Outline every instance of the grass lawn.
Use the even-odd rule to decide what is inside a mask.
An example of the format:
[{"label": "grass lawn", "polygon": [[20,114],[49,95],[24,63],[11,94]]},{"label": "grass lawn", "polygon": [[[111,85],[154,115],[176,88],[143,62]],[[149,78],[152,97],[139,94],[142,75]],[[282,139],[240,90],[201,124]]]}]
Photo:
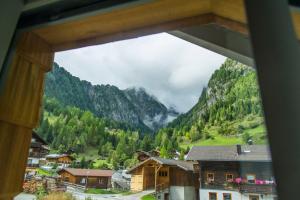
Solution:
[{"label": "grass lawn", "polygon": [[146,195],[142,197],[141,200],[156,200],[154,196],[152,195]]},{"label": "grass lawn", "polygon": [[[227,145],[246,144],[243,140],[242,136],[225,136],[218,134],[218,127],[212,126],[207,129],[207,132],[215,139],[201,139],[195,142],[185,141],[180,144],[180,147],[185,148],[195,146],[201,146],[222,145]],[[264,125],[263,124],[263,118],[259,117],[252,117],[251,119],[251,116],[243,120],[237,120],[231,123],[232,126],[238,126],[240,125],[244,127],[244,129],[241,135],[248,133],[252,138],[254,144],[265,144],[267,143],[266,138],[266,130]]]},{"label": "grass lawn", "polygon": [[128,195],[133,194],[133,193],[129,191],[125,191],[110,189],[112,190],[101,189],[89,188],[91,189],[87,189],[85,192],[85,193],[94,194],[117,194]]},{"label": "grass lawn", "polygon": [[52,176],[53,174],[53,173],[40,168],[37,169],[37,174],[43,176]]}]

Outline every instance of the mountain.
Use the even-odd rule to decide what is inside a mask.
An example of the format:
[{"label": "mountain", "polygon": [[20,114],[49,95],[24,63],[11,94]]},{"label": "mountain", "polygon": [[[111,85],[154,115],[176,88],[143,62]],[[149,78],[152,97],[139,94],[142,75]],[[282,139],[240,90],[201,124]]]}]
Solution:
[{"label": "mountain", "polygon": [[185,147],[195,145],[221,145],[252,142],[257,143],[266,143],[266,131],[263,117],[263,113],[257,80],[256,73],[254,69],[231,59],[227,59],[218,70],[213,73],[206,88],[204,88],[196,105],[186,113],[179,116],[173,121],[169,123],[167,128],[160,130],[157,136],[157,145],[162,146],[163,138],[172,138],[178,142],[181,146]]},{"label": "mountain", "polygon": [[115,86],[107,85],[92,85],[90,82],[82,80],[72,75],[56,63],[54,63],[53,70],[47,74],[45,86],[45,95],[48,97],[57,99],[61,103],[66,106],[74,106],[83,110],[89,110],[98,117],[110,119],[120,122],[126,123],[145,132],[152,132],[164,126],[168,123],[170,118],[176,117],[179,114],[168,108],[157,100],[154,96],[149,95],[143,88],[132,88],[124,90],[121,90]]}]

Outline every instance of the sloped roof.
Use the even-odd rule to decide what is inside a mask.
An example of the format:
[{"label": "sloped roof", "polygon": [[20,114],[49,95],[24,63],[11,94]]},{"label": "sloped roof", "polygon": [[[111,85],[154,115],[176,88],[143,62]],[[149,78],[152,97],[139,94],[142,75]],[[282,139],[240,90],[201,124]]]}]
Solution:
[{"label": "sloped roof", "polygon": [[187,160],[208,161],[246,161],[267,162],[271,162],[271,158],[270,153],[268,146],[264,145],[242,145],[241,147],[242,153],[238,154],[237,150],[237,146],[193,146],[191,150],[189,152],[187,156]]},{"label": "sloped roof", "polygon": [[188,161],[175,160],[171,159],[166,159],[158,157],[150,157],[150,158],[140,163],[134,167],[128,170],[128,174],[129,173],[141,166],[147,162],[151,160],[152,160],[162,165],[175,166],[180,168],[186,171],[193,171],[194,169],[194,164],[198,164],[196,162]]},{"label": "sloped roof", "polygon": [[70,159],[75,159],[73,157],[67,154],[50,154],[45,157],[47,158],[59,158],[66,157],[70,157]]},{"label": "sloped roof", "polygon": [[42,138],[34,131],[32,131],[32,138],[36,139],[37,141],[38,142],[44,145],[47,145],[47,142]]},{"label": "sloped roof", "polygon": [[111,177],[114,173],[114,171],[110,170],[106,170],[90,169],[85,169],[69,168],[65,168],[59,171],[60,174],[63,171],[69,172],[71,174],[75,176],[85,176],[102,177]]}]

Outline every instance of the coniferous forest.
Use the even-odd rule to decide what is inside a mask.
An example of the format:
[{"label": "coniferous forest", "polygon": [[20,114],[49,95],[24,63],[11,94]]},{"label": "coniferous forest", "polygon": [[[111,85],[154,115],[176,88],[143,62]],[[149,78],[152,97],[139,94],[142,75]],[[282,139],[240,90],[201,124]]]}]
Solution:
[{"label": "coniferous forest", "polygon": [[[126,90],[121,90],[114,86],[106,85],[100,85],[94,86],[88,82],[73,76],[57,64],[54,65],[54,69],[47,76],[43,101],[43,108],[40,126],[37,131],[50,145],[53,152],[69,152],[80,161],[80,167],[99,168],[110,168],[117,169],[130,167],[137,163],[135,152],[139,150],[159,149],[162,157],[171,158],[176,151],[182,160],[187,151],[194,145],[220,145],[241,144],[251,142],[255,144],[267,143],[266,138],[263,114],[255,70],[228,58],[212,75],[207,85],[199,96],[197,104],[186,113],[180,115],[172,109],[166,107],[144,89],[131,88]],[[169,123],[170,117],[177,118]]]}]

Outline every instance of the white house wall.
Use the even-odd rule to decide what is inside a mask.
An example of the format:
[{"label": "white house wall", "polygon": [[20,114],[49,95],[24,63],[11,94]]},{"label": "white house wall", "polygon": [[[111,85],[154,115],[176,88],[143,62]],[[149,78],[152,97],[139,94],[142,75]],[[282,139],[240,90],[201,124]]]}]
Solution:
[{"label": "white house wall", "polygon": [[[260,200],[274,200],[276,196],[274,195],[259,195],[259,196]],[[249,195],[257,195],[259,194],[242,194],[242,199],[240,200],[249,200]]]},{"label": "white house wall", "polygon": [[241,195],[242,196],[239,192],[235,191],[221,190],[202,189],[201,188],[199,193],[200,195],[200,200],[209,200],[209,194],[210,192],[215,193],[217,193],[217,200],[223,200],[223,193],[230,193],[232,197],[232,200],[242,200],[242,199]]},{"label": "white house wall", "polygon": [[171,186],[170,189],[170,199],[173,200],[196,200],[195,193],[195,187],[191,186],[184,186],[186,187],[180,186]]},{"label": "white house wall", "polygon": [[274,200],[276,196],[277,195],[270,195],[272,194],[266,195],[254,194],[240,194],[242,193],[235,191],[221,190],[203,189],[198,190],[200,191],[200,200],[209,200],[209,194],[210,192],[215,193],[217,193],[217,200],[223,200],[223,193],[231,193],[232,197],[232,200],[249,200],[249,195],[259,195],[259,200]]}]

